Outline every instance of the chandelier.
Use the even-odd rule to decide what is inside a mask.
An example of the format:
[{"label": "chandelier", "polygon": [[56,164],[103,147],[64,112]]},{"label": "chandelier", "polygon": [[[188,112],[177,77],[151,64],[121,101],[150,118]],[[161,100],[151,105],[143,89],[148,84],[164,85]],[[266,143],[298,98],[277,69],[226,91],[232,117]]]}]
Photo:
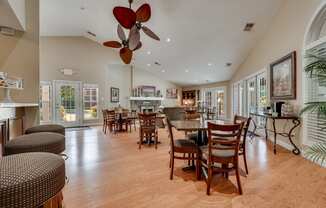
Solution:
[{"label": "chandelier", "polygon": [[[142,47],[142,43],[140,39],[140,31],[142,31],[147,35],[155,40],[160,41],[160,39],[154,32],[144,25],[145,22],[149,21],[151,14],[151,9],[150,5],[146,3],[139,7],[136,12],[132,10],[131,5],[132,7],[133,0],[129,0],[129,8],[127,7],[118,6],[113,9],[113,13],[117,21],[118,21],[117,32],[120,41],[108,41],[103,43],[104,46],[112,48],[120,48],[120,57],[125,64],[130,64],[134,52]],[[129,31],[128,38],[126,35],[124,29]]]}]

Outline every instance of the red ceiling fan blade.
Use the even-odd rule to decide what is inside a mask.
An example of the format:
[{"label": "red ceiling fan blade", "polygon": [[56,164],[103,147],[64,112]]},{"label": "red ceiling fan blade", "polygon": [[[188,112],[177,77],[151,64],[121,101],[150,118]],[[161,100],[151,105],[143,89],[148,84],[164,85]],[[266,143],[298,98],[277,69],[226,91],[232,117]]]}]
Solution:
[{"label": "red ceiling fan blade", "polygon": [[124,31],[120,24],[118,24],[117,32],[119,37],[121,41],[125,41],[126,40],[126,36]]},{"label": "red ceiling fan blade", "polygon": [[132,50],[134,50],[138,45],[140,41],[140,33],[136,26],[135,26],[131,28],[129,35],[129,48]]},{"label": "red ceiling fan blade", "polygon": [[142,46],[142,42],[139,42],[137,46],[133,51],[135,51],[141,48]]},{"label": "red ceiling fan blade", "polygon": [[143,4],[136,12],[136,20],[139,22],[146,22],[150,19],[151,15],[151,8],[149,4]]},{"label": "red ceiling fan blade", "polygon": [[132,50],[131,50],[128,48],[125,47],[121,49],[120,52],[120,56],[122,60],[125,64],[130,64],[130,63],[132,59],[133,54]]},{"label": "red ceiling fan blade", "polygon": [[135,25],[136,21],[136,14],[132,9],[125,7],[116,7],[113,9],[113,13],[115,17],[120,24],[122,26],[127,29],[130,29]]},{"label": "red ceiling fan blade", "polygon": [[123,45],[119,42],[117,41],[106,41],[108,42],[104,42],[103,45],[107,47],[116,48],[121,48],[122,46]]},{"label": "red ceiling fan blade", "polygon": [[142,26],[142,29],[145,34],[154,39],[160,41],[160,38],[152,31],[147,27],[146,26]]}]

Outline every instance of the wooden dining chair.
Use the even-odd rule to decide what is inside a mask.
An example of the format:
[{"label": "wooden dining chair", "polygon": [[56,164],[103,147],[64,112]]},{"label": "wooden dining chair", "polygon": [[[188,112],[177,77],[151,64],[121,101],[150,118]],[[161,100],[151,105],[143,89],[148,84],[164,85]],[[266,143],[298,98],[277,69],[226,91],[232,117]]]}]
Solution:
[{"label": "wooden dining chair", "polygon": [[200,171],[200,152],[198,147],[193,141],[186,139],[176,139],[175,141],[174,137],[171,123],[169,119],[167,117],[167,124],[170,141],[170,180],[174,179],[173,178],[174,163],[174,159],[185,160],[189,161],[191,160],[195,160],[196,162],[196,175],[197,179],[199,179]]},{"label": "wooden dining chair", "polygon": [[211,194],[210,193],[210,189],[212,178],[214,173],[222,173],[228,179],[228,173],[235,170],[239,193],[241,196],[242,190],[240,179],[239,168],[238,164],[239,152],[239,148],[242,129],[243,127],[243,123],[237,124],[225,125],[215,124],[208,122],[208,146],[201,147],[201,169],[206,181],[207,185],[207,195]]},{"label": "wooden dining chair", "polygon": [[[107,110],[107,120],[106,124],[107,122],[107,126],[106,128],[108,127],[110,132],[112,132],[112,130],[115,134],[117,127],[118,129],[116,115],[114,110]],[[106,134],[106,131],[105,132]]]},{"label": "wooden dining chair", "polygon": [[[135,110],[131,110],[130,116],[131,124],[132,125],[134,126],[134,130],[136,131],[137,129],[136,125],[137,117],[137,111]],[[132,126],[129,127],[131,128]]]},{"label": "wooden dining chair", "polygon": [[241,136],[239,150],[239,155],[242,155],[245,167],[246,172],[247,176],[249,174],[248,169],[247,160],[246,155],[247,155],[246,151],[246,147],[247,135],[251,121],[251,117],[245,117],[237,115],[235,115],[234,118],[234,124],[240,123],[244,123],[244,124]]},{"label": "wooden dining chair", "polygon": [[141,146],[145,137],[148,142],[150,146],[152,139],[154,139],[155,149],[157,149],[158,137],[158,131],[156,125],[156,113],[139,113],[138,115],[140,124],[139,137],[139,149],[141,149]]},{"label": "wooden dining chair", "polygon": [[106,135],[107,123],[107,110],[105,109],[102,110],[103,122],[102,130]]},{"label": "wooden dining chair", "polygon": [[129,128],[130,133],[131,132],[131,128],[132,120],[130,117],[130,113],[128,109],[123,109],[122,114],[123,124],[125,125],[127,132]]}]

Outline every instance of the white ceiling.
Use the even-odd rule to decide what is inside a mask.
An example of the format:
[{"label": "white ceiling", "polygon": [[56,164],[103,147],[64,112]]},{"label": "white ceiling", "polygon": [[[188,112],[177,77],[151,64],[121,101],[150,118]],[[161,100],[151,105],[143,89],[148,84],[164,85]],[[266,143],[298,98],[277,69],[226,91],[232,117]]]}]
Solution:
[{"label": "white ceiling", "polygon": [[[247,57],[251,49],[268,29],[269,26],[284,0],[152,0],[148,1],[152,8],[152,17],[146,25],[158,34],[161,38],[160,42],[153,40],[142,34],[143,48],[136,53],[134,63],[136,67],[145,69],[165,79],[183,86],[201,84],[229,80],[234,72]],[[117,23],[112,13],[113,6],[127,6],[127,0],[41,0],[40,6],[41,36],[87,36],[85,32],[90,31],[96,34],[98,42],[117,39],[116,29]],[[255,22],[255,26],[252,32],[243,32],[244,27],[247,22]],[[145,0],[134,0],[133,8],[136,10]],[[232,67],[226,67],[227,62],[233,62]],[[156,60],[162,66],[155,66]],[[167,38],[171,38],[171,42],[166,42]],[[150,56],[146,53],[151,50]],[[209,62],[213,66],[208,66]]]}]

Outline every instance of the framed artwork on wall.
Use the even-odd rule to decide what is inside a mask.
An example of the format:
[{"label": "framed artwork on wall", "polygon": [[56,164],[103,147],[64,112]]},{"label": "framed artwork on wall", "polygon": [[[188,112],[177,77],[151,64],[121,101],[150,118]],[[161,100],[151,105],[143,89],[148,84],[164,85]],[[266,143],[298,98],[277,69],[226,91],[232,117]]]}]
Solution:
[{"label": "framed artwork on wall", "polygon": [[292,100],[296,99],[296,52],[294,51],[280,59],[276,61],[270,65],[270,90],[271,100]]},{"label": "framed artwork on wall", "polygon": [[166,98],[171,99],[177,99],[178,97],[178,89],[172,88],[168,89],[166,89]]},{"label": "framed artwork on wall", "polygon": [[119,88],[111,87],[111,102],[114,103],[118,103],[119,101]]}]

